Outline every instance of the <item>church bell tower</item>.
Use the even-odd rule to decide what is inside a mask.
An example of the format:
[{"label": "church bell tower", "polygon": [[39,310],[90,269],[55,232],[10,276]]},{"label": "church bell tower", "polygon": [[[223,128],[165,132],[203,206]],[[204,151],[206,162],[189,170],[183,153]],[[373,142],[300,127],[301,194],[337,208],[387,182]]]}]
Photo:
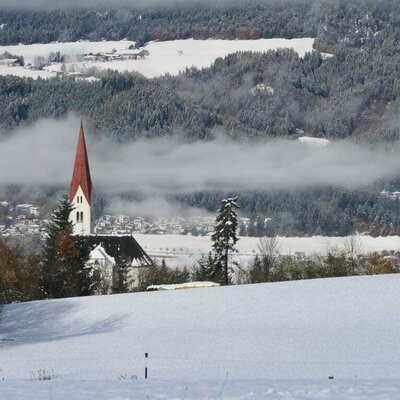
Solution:
[{"label": "church bell tower", "polygon": [[73,235],[89,236],[92,232],[92,204],[93,200],[92,195],[92,185],[84,132],[82,118],[81,122],[77,147],[73,174],[70,186],[69,200],[74,208],[70,215],[69,219],[73,225]]}]

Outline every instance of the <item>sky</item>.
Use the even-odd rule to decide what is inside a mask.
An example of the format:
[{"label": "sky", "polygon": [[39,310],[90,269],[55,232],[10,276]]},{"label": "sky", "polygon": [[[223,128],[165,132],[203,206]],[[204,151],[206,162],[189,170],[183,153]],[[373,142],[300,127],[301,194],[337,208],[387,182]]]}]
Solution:
[{"label": "sky", "polygon": [[[269,3],[276,2],[279,0],[67,0],[69,1],[61,0],[1,0],[0,4],[0,8],[9,9],[41,9],[45,10],[52,9],[81,8],[119,7],[144,8],[164,6],[179,7],[200,4],[210,6],[224,6],[237,4],[242,5],[246,2]],[[295,2],[300,0],[280,0],[279,3],[282,3],[282,1]]]},{"label": "sky", "polygon": [[[188,142],[176,137],[141,140],[121,145],[104,138],[100,139],[92,135],[88,126],[86,131],[92,178],[95,190],[115,197],[114,208],[120,210],[128,208],[128,204],[120,199],[119,194],[133,191],[142,193],[144,201],[130,205],[132,212],[149,208],[176,209],[177,205],[171,204],[168,199],[173,195],[216,190],[239,193],[256,190],[307,189],[326,185],[341,186],[348,188],[359,188],[384,177],[389,177],[400,170],[400,159],[397,152],[372,151],[368,148],[345,141],[334,142],[324,147],[301,143],[296,140],[278,140],[257,144],[237,142],[224,138],[221,134],[213,141]],[[19,128],[11,134],[0,136],[0,185],[19,185],[29,187],[56,187],[68,191],[73,167],[80,120],[75,115],[64,120],[42,120],[31,126]]]}]

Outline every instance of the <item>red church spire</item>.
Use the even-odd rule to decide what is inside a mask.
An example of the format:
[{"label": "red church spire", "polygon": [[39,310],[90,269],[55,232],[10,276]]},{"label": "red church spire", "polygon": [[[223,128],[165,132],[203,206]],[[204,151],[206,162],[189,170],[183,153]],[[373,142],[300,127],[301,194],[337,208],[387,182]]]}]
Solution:
[{"label": "red church spire", "polygon": [[89,165],[84,132],[82,119],[81,117],[81,122],[76,155],[73,175],[70,187],[70,193],[69,195],[71,203],[72,202],[80,185],[83,192],[89,204],[92,205],[92,185]]}]

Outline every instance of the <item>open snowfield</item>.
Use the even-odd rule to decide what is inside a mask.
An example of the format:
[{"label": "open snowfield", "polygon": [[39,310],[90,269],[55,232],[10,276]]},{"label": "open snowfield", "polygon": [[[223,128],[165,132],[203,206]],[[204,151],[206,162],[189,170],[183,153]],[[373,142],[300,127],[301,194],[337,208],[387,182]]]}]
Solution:
[{"label": "open snowfield", "polygon": [[[5,307],[0,326],[0,399],[284,399],[327,399],[331,400],[400,399],[400,288],[400,275],[387,275],[274,283],[228,287],[77,298],[9,305]],[[144,381],[144,368],[147,364],[150,380]],[[39,381],[42,376],[50,376],[50,381]],[[145,352],[150,353],[146,364],[144,356]]]},{"label": "open snowfield", "polygon": [[[167,74],[175,75],[189,67],[194,66],[199,68],[208,67],[213,64],[216,59],[238,51],[267,52],[265,51],[281,48],[293,48],[301,56],[311,51],[314,42],[314,38],[286,39],[278,39],[238,40],[195,40],[191,39],[160,42],[150,42],[143,48],[129,51],[128,46],[135,43],[130,41],[108,42],[78,42],[41,44],[10,46],[0,46],[0,54],[8,52],[14,55],[22,55],[26,63],[32,63],[36,56],[40,56],[46,58],[52,53],[59,51],[61,55],[65,55],[71,60],[67,65],[67,70],[72,63],[74,68],[84,72],[92,68],[100,70],[110,69],[121,71],[136,71],[150,78]],[[127,55],[137,53],[141,50],[148,50],[150,54],[143,59],[116,60],[104,62],[96,61],[77,62],[72,59],[89,52],[95,53],[99,52],[110,53],[115,49],[117,54],[123,54]],[[14,67],[0,66],[0,75],[12,74],[20,76],[26,76],[48,78],[56,76],[57,72],[61,71],[62,64],[55,64],[45,67],[44,71],[34,71],[21,67]]]},{"label": "open snowfield", "polygon": [[88,66],[94,66],[101,69],[111,69],[121,71],[136,71],[150,78],[166,74],[176,75],[188,67],[194,66],[198,68],[203,68],[211,66],[218,57],[224,57],[229,54],[241,51],[266,52],[266,51],[281,48],[293,48],[302,56],[307,52],[312,51],[312,46],[315,39],[307,38],[300,39],[278,39],[240,40],[231,41],[225,40],[195,40],[191,39],[160,42],[151,42],[143,48],[150,52],[150,56],[142,60],[113,61],[106,63],[98,63],[88,64]]},{"label": "open snowfield", "polygon": [[[135,234],[134,236],[149,255],[155,258],[165,258],[168,265],[177,267],[193,265],[202,254],[207,254],[211,249],[212,244],[210,236],[157,235],[151,235]],[[278,237],[279,249],[281,254],[289,254],[303,253],[307,255],[314,254],[324,254],[330,249],[336,248],[341,250],[345,249],[346,238],[340,237],[334,237],[315,236],[311,237]],[[379,237],[363,236],[359,235],[357,240],[360,253],[368,253],[394,250],[395,251],[400,250],[400,236]],[[251,237],[241,237],[236,246],[239,251],[234,257],[244,265],[253,258],[258,252],[258,248],[259,238]]]}]

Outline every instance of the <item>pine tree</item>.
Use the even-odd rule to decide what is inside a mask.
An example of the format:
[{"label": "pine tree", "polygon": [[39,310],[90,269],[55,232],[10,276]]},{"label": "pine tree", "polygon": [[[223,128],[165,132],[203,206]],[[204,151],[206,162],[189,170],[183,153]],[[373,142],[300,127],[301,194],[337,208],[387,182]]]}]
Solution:
[{"label": "pine tree", "polygon": [[48,230],[48,235],[43,250],[42,258],[41,281],[42,290],[45,297],[51,298],[70,297],[90,294],[91,290],[91,286],[89,270],[84,266],[89,258],[89,249],[85,242],[84,238],[72,235],[73,229],[72,224],[69,220],[69,216],[73,208],[67,196],[64,196],[60,201],[58,207],[52,215]]},{"label": "pine tree", "polygon": [[216,221],[215,231],[212,236],[213,244],[213,248],[217,257],[217,270],[224,270],[224,282],[227,286],[230,280],[229,277],[229,267],[228,269],[229,252],[233,252],[236,251],[235,246],[238,240],[236,233],[238,225],[237,213],[236,211],[239,207],[237,203],[238,196],[222,200],[222,204],[217,216]]},{"label": "pine tree", "polygon": [[261,237],[264,235],[265,231],[265,221],[262,215],[258,215],[256,219],[256,226],[255,228],[257,237]]},{"label": "pine tree", "polygon": [[223,271],[221,268],[217,268],[218,265],[217,256],[210,252],[206,255],[202,255],[195,265],[193,270],[192,277],[194,281],[223,281],[224,277],[223,275]]},{"label": "pine tree", "polygon": [[130,281],[129,276],[129,269],[128,264],[125,260],[120,257],[116,258],[116,263],[114,267],[113,280],[112,293],[125,293],[129,292]]},{"label": "pine tree", "polygon": [[251,237],[255,237],[256,235],[256,220],[254,215],[253,214],[250,218],[249,225],[247,231],[247,236]]}]

